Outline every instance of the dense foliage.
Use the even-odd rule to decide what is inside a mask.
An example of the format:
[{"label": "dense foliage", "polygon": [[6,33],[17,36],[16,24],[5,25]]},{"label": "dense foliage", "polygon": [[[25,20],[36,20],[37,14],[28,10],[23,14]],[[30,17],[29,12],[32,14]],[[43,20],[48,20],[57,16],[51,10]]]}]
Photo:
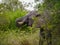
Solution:
[{"label": "dense foliage", "polygon": [[[43,4],[41,5],[40,4],[38,5],[38,9],[39,11],[42,15],[43,13],[46,14],[47,13],[46,17],[48,16],[48,18],[45,18],[47,23],[44,25],[47,26],[47,28],[52,31],[52,35],[53,37],[52,38],[53,45],[60,45],[59,41],[60,42],[60,33],[59,33],[60,32],[60,21],[59,20],[60,20],[60,0],[43,0]],[[49,17],[50,17],[50,20]],[[45,13],[44,12],[45,12]],[[55,41],[54,41],[55,40]]]},{"label": "dense foliage", "polygon": [[[27,27],[25,26],[18,29],[15,24],[15,22],[16,18],[25,16],[27,13],[27,12],[24,8],[21,2],[18,1],[20,0],[1,0],[4,2],[0,4],[0,45],[39,45],[39,29],[36,29],[34,26],[36,25],[34,24],[33,23],[33,27]],[[47,29],[52,31],[52,39],[53,45],[60,45],[60,0],[43,0],[42,4],[37,4],[36,7],[41,15],[43,16],[45,17],[43,17],[45,21],[46,21],[44,25],[42,25],[42,27],[47,28],[49,28]],[[40,0],[35,0],[38,1]]]}]

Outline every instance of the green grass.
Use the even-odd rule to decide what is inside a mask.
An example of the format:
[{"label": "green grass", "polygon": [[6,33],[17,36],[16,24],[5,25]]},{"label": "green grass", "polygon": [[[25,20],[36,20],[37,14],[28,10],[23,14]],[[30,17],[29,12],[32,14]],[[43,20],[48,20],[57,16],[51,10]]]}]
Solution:
[{"label": "green grass", "polygon": [[38,35],[39,31],[37,31],[33,33],[27,33],[24,31],[19,31],[21,32],[14,30],[16,31],[12,30],[13,31],[8,30],[10,31],[4,31],[6,32],[0,31],[0,45],[38,45],[39,43],[39,33]]}]

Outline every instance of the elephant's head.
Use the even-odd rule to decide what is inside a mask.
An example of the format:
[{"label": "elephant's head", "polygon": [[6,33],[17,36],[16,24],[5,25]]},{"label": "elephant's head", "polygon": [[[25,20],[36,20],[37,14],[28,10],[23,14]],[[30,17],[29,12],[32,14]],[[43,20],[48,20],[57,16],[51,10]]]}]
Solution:
[{"label": "elephant's head", "polygon": [[28,26],[32,26],[32,25],[34,21],[33,17],[39,17],[41,15],[33,11],[32,11],[30,12],[25,16],[21,18],[17,18],[16,21],[16,26],[19,27],[20,27],[26,24]]}]

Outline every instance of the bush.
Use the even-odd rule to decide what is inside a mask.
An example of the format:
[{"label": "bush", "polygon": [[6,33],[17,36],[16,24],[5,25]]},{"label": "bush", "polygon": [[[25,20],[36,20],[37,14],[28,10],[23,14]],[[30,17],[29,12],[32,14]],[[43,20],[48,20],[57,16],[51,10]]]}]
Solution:
[{"label": "bush", "polygon": [[8,11],[4,12],[6,13],[0,14],[0,30],[4,30],[11,29],[16,29],[17,28],[15,24],[15,22],[16,18],[23,17],[27,12],[23,10],[18,10],[14,11],[10,11],[6,12]]},{"label": "bush", "polygon": [[27,12],[23,10],[21,11],[22,10],[17,10],[13,12],[11,12],[11,11],[5,14],[9,15],[10,20],[9,29],[16,29],[16,27],[15,22],[16,18],[23,17],[25,15],[26,15]]},{"label": "bush", "polygon": [[10,23],[10,21],[8,15],[0,15],[0,30],[7,30]]}]

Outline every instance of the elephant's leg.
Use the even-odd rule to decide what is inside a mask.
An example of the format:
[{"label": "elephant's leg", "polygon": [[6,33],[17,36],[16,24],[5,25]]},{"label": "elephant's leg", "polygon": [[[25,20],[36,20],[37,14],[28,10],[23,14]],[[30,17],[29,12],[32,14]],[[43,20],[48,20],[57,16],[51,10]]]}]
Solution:
[{"label": "elephant's leg", "polygon": [[48,31],[47,36],[47,43],[48,45],[52,45],[52,36],[51,31]]},{"label": "elephant's leg", "polygon": [[44,29],[42,27],[40,30],[40,36],[39,45],[44,45],[45,37]]},{"label": "elephant's leg", "polygon": [[43,41],[40,37],[39,44],[39,45],[43,45]]}]

